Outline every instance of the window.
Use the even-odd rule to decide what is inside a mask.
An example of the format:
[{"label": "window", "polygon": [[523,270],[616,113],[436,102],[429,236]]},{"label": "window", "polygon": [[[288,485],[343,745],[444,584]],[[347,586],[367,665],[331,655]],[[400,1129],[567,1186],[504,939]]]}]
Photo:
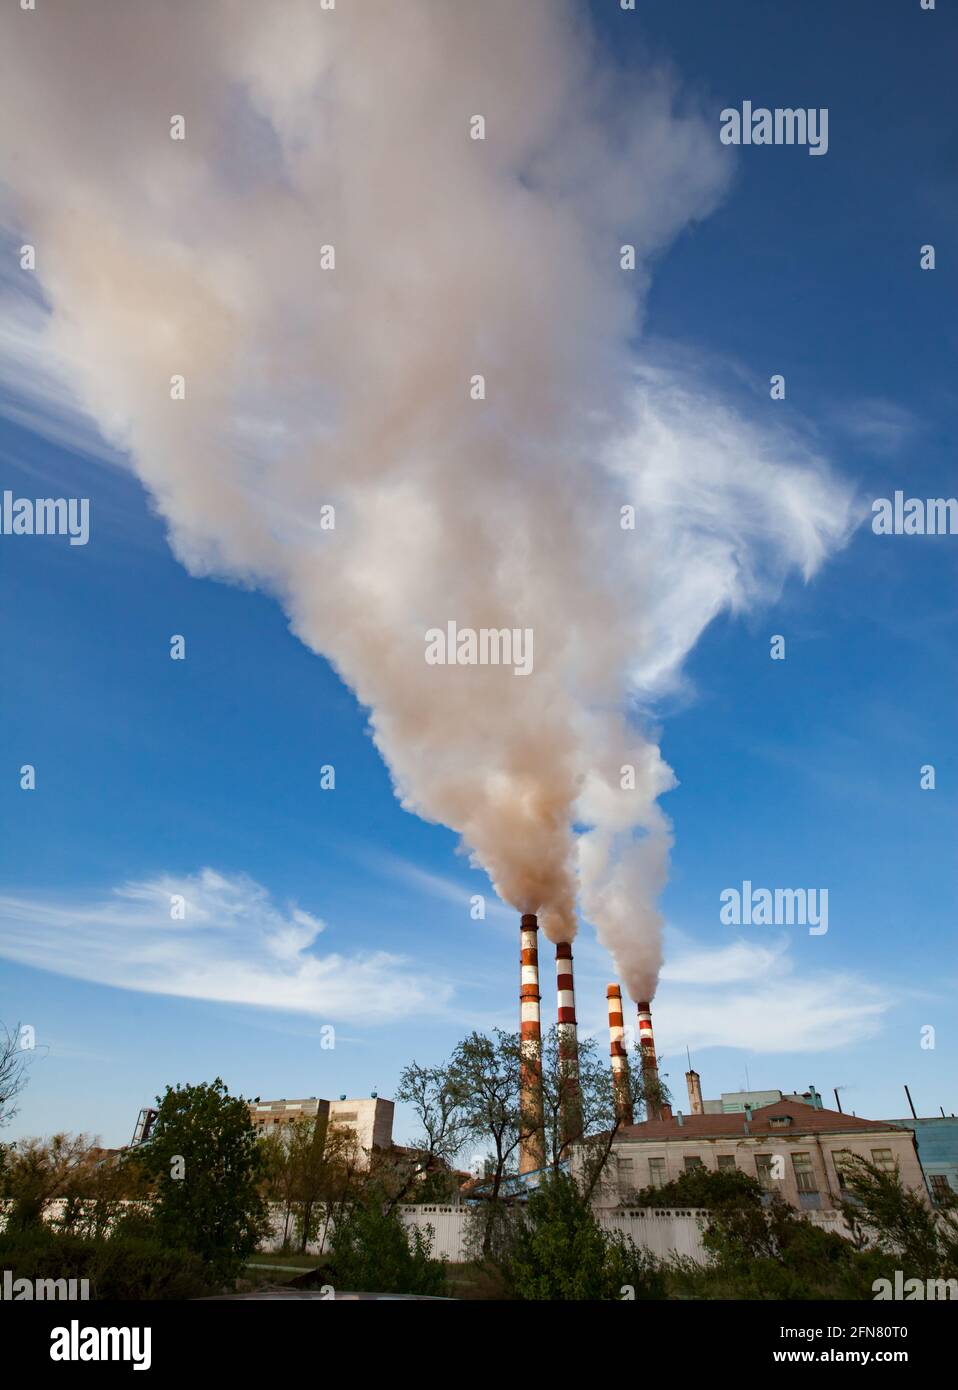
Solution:
[{"label": "window", "polygon": [[781,1180],[782,1174],[782,1161],[781,1156],[768,1154],[757,1154],[755,1158],[756,1172],[759,1183],[768,1191],[774,1191],[776,1187],[776,1182]]},{"label": "window", "polygon": [[733,1170],[737,1168],[735,1156],[732,1154],[721,1154],[717,1156],[717,1166],[718,1170]]},{"label": "window", "polygon": [[846,1165],[851,1156],[851,1152],[848,1150],[839,1150],[834,1153],[833,1158],[839,1189],[843,1192],[849,1191],[845,1164]]},{"label": "window", "polygon": [[651,1158],[649,1161],[649,1181],[651,1187],[658,1188],[664,1186],[666,1179],[666,1166],[664,1158]]},{"label": "window", "polygon": [[624,1158],[618,1157],[617,1162],[618,1191],[625,1193],[634,1190],[634,1160],[630,1158]]},{"label": "window", "polygon": [[699,1156],[690,1155],[684,1157],[684,1167],[686,1172],[691,1172],[704,1168],[704,1164]]},{"label": "window", "polygon": [[893,1172],[896,1166],[891,1148],[871,1149],[871,1155],[872,1163],[881,1170],[885,1172]]},{"label": "window", "polygon": [[948,1198],[952,1195],[952,1190],[947,1175],[941,1174],[930,1175],[930,1182],[932,1195],[935,1201],[937,1201]]},{"label": "window", "polygon": [[818,1186],[810,1153],[793,1154],[792,1161],[799,1193],[817,1193]]}]

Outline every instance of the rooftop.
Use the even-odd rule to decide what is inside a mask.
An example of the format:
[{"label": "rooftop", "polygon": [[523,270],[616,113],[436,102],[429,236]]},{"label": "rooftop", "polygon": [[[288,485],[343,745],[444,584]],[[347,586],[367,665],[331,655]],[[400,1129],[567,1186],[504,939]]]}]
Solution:
[{"label": "rooftop", "polygon": [[803,1102],[783,1100],[752,1111],[750,1120],[743,1112],[720,1114],[684,1115],[681,1124],[676,1117],[649,1121],[620,1128],[619,1138],[633,1142],[740,1137],[747,1133],[751,1137],[783,1133],[848,1133],[902,1129],[903,1125],[896,1125],[889,1121],[868,1120],[832,1110],[814,1108]]}]

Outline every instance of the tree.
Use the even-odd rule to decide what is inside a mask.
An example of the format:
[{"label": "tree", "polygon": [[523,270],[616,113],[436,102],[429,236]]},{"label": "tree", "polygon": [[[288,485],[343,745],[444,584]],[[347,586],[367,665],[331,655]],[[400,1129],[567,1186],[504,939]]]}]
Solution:
[{"label": "tree", "polygon": [[0,1024],[0,1125],[8,1123],[13,1119],[17,1112],[15,1100],[26,1084],[26,1054],[21,1046],[22,1028],[18,1022],[10,1032],[4,1024]]},{"label": "tree", "polygon": [[391,1208],[400,1204],[422,1177],[444,1165],[449,1165],[461,1148],[465,1133],[461,1097],[448,1067],[423,1067],[414,1062],[402,1070],[395,1100],[411,1107],[417,1115],[420,1132],[401,1163],[394,1163],[387,1157],[374,1166],[378,1178],[386,1190],[386,1200]]},{"label": "tree", "polygon": [[77,1182],[84,1167],[89,1166],[92,1143],[88,1136],[60,1133],[47,1140],[35,1137],[23,1139],[7,1149],[0,1190],[3,1196],[13,1201],[6,1228],[9,1232],[41,1227],[48,1207],[57,1199],[66,1195],[71,1185]]},{"label": "tree", "polygon": [[589,1203],[573,1178],[560,1171],[547,1175],[516,1214],[510,1245],[503,1267],[506,1284],[513,1297],[524,1300],[550,1301],[644,1299],[665,1297],[665,1281],[656,1261],[647,1251],[640,1250],[630,1241],[602,1230]]},{"label": "tree", "polygon": [[474,1032],[457,1046],[449,1067],[449,1081],[461,1111],[463,1134],[474,1142],[491,1148],[486,1157],[486,1181],[480,1191],[480,1201],[476,1211],[474,1239],[482,1258],[488,1259],[493,1249],[502,1215],[503,1182],[516,1166],[517,1151],[523,1134],[519,1092],[522,1061],[519,1034],[508,1034],[498,1029],[490,1036]]},{"label": "tree", "polygon": [[169,1087],[162,1098],[157,1097],[158,1111],[149,1139],[138,1152],[155,1188],[151,1223],[157,1236],[167,1245],[188,1248],[203,1256],[214,1276],[226,1281],[235,1276],[258,1245],[268,1226],[267,1208],[261,1192],[265,1171],[265,1159],[249,1117],[248,1104],[242,1097],[231,1097],[220,1077],[211,1084]]},{"label": "tree", "polygon": [[761,1206],[763,1195],[761,1184],[738,1168],[714,1171],[701,1167],[684,1172],[677,1178],[659,1187],[647,1187],[636,1192],[630,1201],[631,1205],[646,1207],[698,1208],[712,1210],[727,1206]]},{"label": "tree", "polygon": [[310,1241],[327,1228],[332,1207],[343,1199],[343,1190],[358,1170],[358,1144],[355,1134],[343,1125],[330,1124],[327,1115],[320,1114],[315,1117],[303,1116],[284,1126],[279,1134],[272,1134],[261,1142],[267,1158],[269,1194],[283,1202],[284,1210],[284,1248],[288,1248],[291,1218],[295,1217],[300,1252],[305,1252]]},{"label": "tree", "polygon": [[384,1203],[371,1191],[364,1200],[356,1201],[338,1216],[333,1228],[331,1240],[331,1272],[337,1288],[344,1291],[415,1294],[440,1297],[447,1293],[444,1264],[431,1257],[432,1238],[430,1230],[413,1229],[407,1232],[395,1204]]},{"label": "tree", "polygon": [[587,1041],[580,1048],[580,1072],[583,1079],[583,1136],[573,1153],[573,1167],[586,1199],[590,1200],[604,1176],[620,1131],[623,1127],[623,1103],[634,1117],[651,1106],[661,1106],[672,1102],[668,1089],[658,1076],[650,1080],[642,1067],[641,1049],[636,1045],[628,1071],[616,1082],[610,1067],[593,1056],[594,1044]]},{"label": "tree", "polygon": [[843,1157],[842,1168],[850,1199],[842,1202],[842,1210],[854,1234],[860,1233],[867,1241],[886,1253],[896,1255],[911,1278],[958,1277],[958,1211],[952,1208],[935,1211],[920,1193],[903,1188],[899,1170],[885,1171],[856,1154],[849,1153]]}]

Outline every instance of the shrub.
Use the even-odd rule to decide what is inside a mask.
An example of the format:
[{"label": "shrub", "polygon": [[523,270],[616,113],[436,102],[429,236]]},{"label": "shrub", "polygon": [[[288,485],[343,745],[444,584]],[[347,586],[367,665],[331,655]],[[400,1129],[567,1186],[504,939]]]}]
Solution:
[{"label": "shrub", "polygon": [[372,1197],[349,1208],[337,1216],[331,1240],[330,1278],[338,1290],[383,1293],[399,1293],[444,1296],[447,1291],[444,1263],[432,1258],[432,1235],[419,1229],[407,1230],[396,1208],[386,1209],[380,1201]]},{"label": "shrub", "polygon": [[542,1301],[601,1300],[622,1299],[626,1287],[637,1300],[665,1297],[665,1283],[659,1264],[649,1252],[638,1249],[630,1239],[605,1232],[599,1225],[590,1206],[572,1179],[560,1173],[549,1176],[529,1197],[523,1209],[517,1213],[503,1271],[511,1295],[517,1299]]},{"label": "shrub", "polygon": [[0,1263],[16,1279],[88,1279],[91,1300],[156,1300],[197,1298],[211,1291],[211,1283],[198,1256],[188,1251],[165,1248],[154,1239],[115,1236],[102,1240],[93,1240],[40,1227],[25,1231],[4,1232],[0,1237]]}]

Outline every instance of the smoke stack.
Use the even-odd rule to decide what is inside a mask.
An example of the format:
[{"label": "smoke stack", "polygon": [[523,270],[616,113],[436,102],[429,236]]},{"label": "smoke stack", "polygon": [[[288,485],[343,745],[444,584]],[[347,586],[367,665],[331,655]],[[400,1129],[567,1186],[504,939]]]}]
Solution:
[{"label": "smoke stack", "polygon": [[579,1083],[579,1069],[572,952],[570,943],[561,942],[556,945],[557,1006],[560,1076],[560,1142],[563,1155],[571,1142],[580,1137],[582,1128],[582,1110]]},{"label": "smoke stack", "polygon": [[520,1036],[521,1040],[520,1093],[520,1111],[523,1136],[520,1142],[519,1172],[525,1173],[545,1167],[545,1152],[541,1062],[540,1000],[537,944],[538,924],[536,914],[523,914],[520,925],[521,955],[520,988]]},{"label": "smoke stack", "polygon": [[694,1070],[690,1069],[686,1074],[686,1078],[690,1109],[690,1113],[694,1115],[704,1114],[704,1105],[702,1097],[700,1075]]},{"label": "smoke stack", "polygon": [[656,1053],[652,1029],[650,1006],[648,1001],[639,1001],[637,1006],[642,1072],[646,1097],[646,1115],[648,1120],[659,1120],[665,1117],[664,1107],[657,1098],[659,1093],[659,1080]]},{"label": "smoke stack", "polygon": [[615,1111],[622,1125],[634,1124],[634,1115],[631,1101],[629,1061],[624,1043],[624,1021],[620,985],[609,983],[607,990],[611,1062]]}]

